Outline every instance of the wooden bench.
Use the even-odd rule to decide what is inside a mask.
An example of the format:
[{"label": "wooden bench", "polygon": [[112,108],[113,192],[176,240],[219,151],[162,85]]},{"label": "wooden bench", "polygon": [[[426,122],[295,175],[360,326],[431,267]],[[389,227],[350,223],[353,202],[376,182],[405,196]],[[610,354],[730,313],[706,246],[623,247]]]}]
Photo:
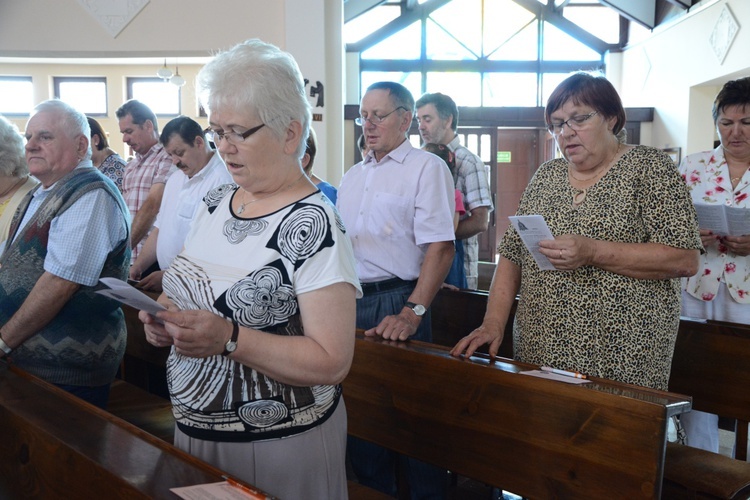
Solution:
[{"label": "wooden bench", "polygon": [[357,338],[353,365],[343,385],[348,414],[350,434],[452,471],[458,474],[532,498],[655,498],[660,495],[668,420],[670,416],[690,409],[689,397],[598,379],[589,384],[575,385],[518,374],[535,367],[503,359],[491,364],[485,356],[464,360],[451,357],[446,348],[416,341],[400,343],[364,338]]},{"label": "wooden bench", "polygon": [[[695,409],[737,419],[736,448],[737,461],[723,456],[670,443],[667,450],[664,491],[664,497],[717,498],[747,498],[750,494],[750,464],[744,462],[747,458],[748,422],[750,418],[750,372],[750,326],[682,318],[675,348],[669,389],[674,392],[691,395]],[[479,292],[440,290],[432,305],[433,342],[451,347],[461,338],[480,325],[485,312],[488,294]],[[512,357],[512,321],[508,321],[500,355]]]},{"label": "wooden bench", "polygon": [[176,499],[170,488],[217,482],[224,480],[221,471],[75,397],[4,362],[0,362],[0,427],[3,431],[0,441],[0,498],[29,498],[58,499],[85,498]]},{"label": "wooden bench", "polygon": [[750,463],[747,462],[748,422],[750,418],[750,327],[736,324],[682,318],[674,353],[669,389],[693,396],[693,408],[738,420],[735,438],[736,459],[671,443],[668,447],[664,486],[665,496],[700,498],[750,498]]}]

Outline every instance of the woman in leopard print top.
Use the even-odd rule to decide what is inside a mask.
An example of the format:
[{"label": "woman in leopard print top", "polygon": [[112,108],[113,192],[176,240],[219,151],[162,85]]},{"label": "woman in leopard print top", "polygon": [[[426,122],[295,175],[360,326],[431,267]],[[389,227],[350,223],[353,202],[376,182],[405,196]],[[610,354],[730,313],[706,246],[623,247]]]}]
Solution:
[{"label": "woman in leopard print top", "polygon": [[669,156],[657,149],[623,144],[618,137],[625,123],[625,113],[614,87],[604,78],[578,72],[561,83],[551,96],[545,111],[547,124],[563,157],[548,161],[540,167],[525,190],[517,215],[541,214],[556,239],[539,242],[540,252],[549,259],[555,270],[541,270],[511,226],[498,249],[501,254],[483,324],[454,347],[453,355],[472,354],[477,347],[489,342],[492,355],[498,351],[513,300],[521,290],[514,326],[514,354],[518,360],[666,390],[679,321],[680,301],[680,277],[695,275],[701,246],[695,214],[688,192]]}]

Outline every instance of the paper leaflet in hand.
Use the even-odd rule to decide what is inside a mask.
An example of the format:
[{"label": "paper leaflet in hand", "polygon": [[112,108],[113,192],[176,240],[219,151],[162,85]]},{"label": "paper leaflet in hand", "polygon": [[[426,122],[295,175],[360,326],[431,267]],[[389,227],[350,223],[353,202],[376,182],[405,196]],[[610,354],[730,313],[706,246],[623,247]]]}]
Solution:
[{"label": "paper leaflet in hand", "polygon": [[101,278],[100,282],[107,287],[96,291],[98,293],[134,308],[135,309],[145,311],[154,316],[157,312],[166,310],[166,308],[136,288],[125,282],[115,278]]}]

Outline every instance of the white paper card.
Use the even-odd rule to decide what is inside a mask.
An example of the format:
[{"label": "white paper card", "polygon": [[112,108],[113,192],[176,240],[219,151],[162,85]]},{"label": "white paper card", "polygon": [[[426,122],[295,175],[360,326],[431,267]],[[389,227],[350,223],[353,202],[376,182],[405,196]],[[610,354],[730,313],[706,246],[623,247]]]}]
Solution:
[{"label": "white paper card", "polygon": [[173,493],[181,498],[188,500],[242,500],[266,498],[264,495],[250,493],[244,491],[238,487],[233,486],[226,482],[219,482],[185,487],[169,488]]},{"label": "white paper card", "polygon": [[509,220],[520,236],[524,244],[541,270],[556,270],[553,264],[539,250],[539,241],[546,240],[553,240],[554,238],[542,215],[528,215],[524,216],[509,216]]},{"label": "white paper card", "polygon": [[590,380],[567,376],[554,373],[546,371],[538,370],[530,370],[528,371],[523,371],[519,372],[520,374],[533,376],[547,379],[554,380],[577,385],[589,383],[591,382]]},{"label": "white paper card", "polygon": [[100,282],[109,288],[98,290],[95,292],[130,306],[138,310],[142,310],[154,315],[159,312],[167,309],[136,288],[125,282],[114,278],[101,278]]},{"label": "white paper card", "polygon": [[750,210],[743,208],[718,204],[704,204],[696,203],[695,206],[700,229],[710,229],[714,234],[721,235],[740,236],[750,234]]}]

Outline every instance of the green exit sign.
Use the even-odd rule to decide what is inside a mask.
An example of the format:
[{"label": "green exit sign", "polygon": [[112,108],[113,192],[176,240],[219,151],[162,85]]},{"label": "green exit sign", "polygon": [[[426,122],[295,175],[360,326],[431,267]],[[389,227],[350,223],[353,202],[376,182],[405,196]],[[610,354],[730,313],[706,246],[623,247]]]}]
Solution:
[{"label": "green exit sign", "polygon": [[509,151],[498,151],[497,154],[497,163],[511,163],[511,152]]}]

